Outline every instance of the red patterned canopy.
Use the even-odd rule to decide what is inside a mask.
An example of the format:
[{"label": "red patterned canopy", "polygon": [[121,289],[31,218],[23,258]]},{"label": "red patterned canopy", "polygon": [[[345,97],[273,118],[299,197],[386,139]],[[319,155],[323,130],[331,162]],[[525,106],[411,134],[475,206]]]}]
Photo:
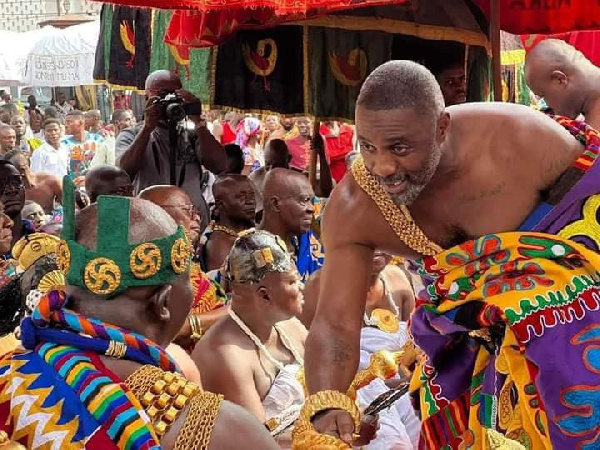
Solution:
[{"label": "red patterned canopy", "polygon": [[186,9],[209,13],[221,12],[227,14],[243,11],[264,9],[271,15],[282,17],[290,15],[324,13],[379,4],[403,3],[408,0],[289,0],[92,0],[121,5],[140,7],[148,7],[160,9]]},{"label": "red patterned canopy", "polygon": [[[567,32],[575,30],[587,30],[600,29],[600,2],[596,0],[498,0],[500,4],[500,26],[502,30],[517,35],[538,33],[549,34]],[[489,16],[491,0],[475,0],[481,9]]]}]

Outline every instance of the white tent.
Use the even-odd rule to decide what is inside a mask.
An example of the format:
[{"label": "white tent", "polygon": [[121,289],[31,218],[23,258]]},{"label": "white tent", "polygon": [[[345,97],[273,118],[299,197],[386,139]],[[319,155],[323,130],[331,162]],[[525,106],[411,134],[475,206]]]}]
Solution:
[{"label": "white tent", "polygon": [[22,81],[23,85],[56,87],[63,86],[89,85],[93,84],[93,72],[95,57],[95,51],[99,36],[100,26],[99,20],[81,24],[64,29],[59,29],[51,27],[43,27],[43,32],[28,53],[25,73]]},{"label": "white tent", "polygon": [[0,40],[3,44],[0,48],[0,85],[5,86],[17,86],[23,83],[28,55],[39,38],[45,34],[51,27],[45,27],[45,28],[22,33],[0,30]]}]

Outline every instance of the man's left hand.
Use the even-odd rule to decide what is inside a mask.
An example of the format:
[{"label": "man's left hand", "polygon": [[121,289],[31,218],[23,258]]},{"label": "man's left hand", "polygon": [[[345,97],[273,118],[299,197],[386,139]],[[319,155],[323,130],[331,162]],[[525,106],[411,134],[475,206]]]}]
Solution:
[{"label": "man's left hand", "polygon": [[[199,104],[201,109],[202,105],[200,100],[196,96],[185,90],[181,89],[176,91],[176,93],[179,97],[183,99],[186,104]],[[202,115],[189,115],[189,119],[197,125],[195,126],[201,126],[205,125],[205,121]]]}]

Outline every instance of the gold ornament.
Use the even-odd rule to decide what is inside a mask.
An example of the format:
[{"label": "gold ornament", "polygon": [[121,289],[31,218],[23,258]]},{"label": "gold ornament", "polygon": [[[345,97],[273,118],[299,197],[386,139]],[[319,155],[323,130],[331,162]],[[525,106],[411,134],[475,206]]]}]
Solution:
[{"label": "gold ornament", "polygon": [[69,270],[70,266],[70,257],[71,257],[69,248],[67,242],[63,240],[61,240],[57,248],[56,255],[57,261],[57,265],[60,271],[66,276]]},{"label": "gold ornament", "polygon": [[66,283],[65,277],[63,273],[59,270],[55,270],[50,272],[43,276],[38,285],[38,290],[44,292],[48,292],[54,290],[64,290]]},{"label": "gold ornament", "polygon": [[379,183],[367,169],[361,156],[358,156],[352,166],[352,173],[354,178],[357,183],[371,198],[375,203],[386,221],[390,226],[394,232],[407,247],[420,254],[426,256],[432,256],[441,253],[443,249],[427,237],[414,221],[407,207],[404,205],[399,206],[395,204],[388,194]]},{"label": "gold ornament", "polygon": [[312,417],[320,412],[331,409],[339,409],[348,412],[353,419],[355,431],[360,429],[360,413],[356,404],[351,398],[338,391],[328,390],[319,392],[308,397],[305,402],[295,427],[292,434],[292,449],[297,450],[312,449],[316,448],[323,449],[350,449],[349,445],[342,441],[326,435],[319,434],[315,429],[311,421]]},{"label": "gold ornament", "polygon": [[108,349],[106,350],[105,355],[112,357],[116,359],[120,359],[124,357],[127,351],[127,347],[124,343],[116,341],[110,340]]},{"label": "gold ornament", "polygon": [[371,355],[369,367],[358,372],[348,390],[347,394],[352,400],[356,400],[357,391],[366,386],[376,379],[386,380],[394,376],[398,373],[399,367],[404,356],[404,351],[392,352],[384,350],[379,350]]},{"label": "gold ornament", "polygon": [[383,331],[387,333],[396,333],[398,330],[400,325],[398,317],[392,312],[388,310],[381,308],[377,308],[372,311],[370,315],[370,319],[374,322],[376,327]]},{"label": "gold ornament", "polygon": [[174,450],[207,450],[210,442],[212,430],[216,421],[220,408],[224,396],[215,394],[208,392],[203,392],[193,397],[184,423],[180,430],[174,445]]},{"label": "gold ornament", "polygon": [[171,372],[167,372],[152,366],[143,366],[127,378],[125,383],[138,399],[145,410],[158,436],[162,437],[194,397],[200,393],[199,386],[186,380],[183,376]]},{"label": "gold ornament", "polygon": [[178,274],[182,274],[186,271],[191,255],[190,244],[185,240],[180,238],[175,241],[173,245],[171,253],[171,264],[174,272]]},{"label": "gold ornament", "polygon": [[113,261],[109,259],[100,257],[94,259],[87,264],[84,270],[84,281],[87,288],[92,292],[98,295],[107,295],[112,293],[119,287],[121,280],[121,272],[117,264]]},{"label": "gold ornament", "polygon": [[134,276],[139,279],[147,279],[157,274],[161,268],[162,260],[161,250],[154,244],[150,243],[139,244],[131,253],[130,258],[130,268]]}]

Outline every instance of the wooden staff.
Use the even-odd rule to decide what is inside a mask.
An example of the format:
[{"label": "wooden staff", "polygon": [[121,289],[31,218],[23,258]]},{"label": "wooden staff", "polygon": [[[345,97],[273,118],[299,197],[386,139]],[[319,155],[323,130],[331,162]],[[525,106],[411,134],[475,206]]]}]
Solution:
[{"label": "wooden staff", "polygon": [[490,39],[492,47],[493,82],[494,92],[494,101],[502,101],[502,86],[501,63],[501,45],[500,22],[500,0],[491,0],[491,12],[490,35]]},{"label": "wooden staff", "polygon": [[[316,186],[317,174],[316,175],[317,157],[317,153],[311,141],[311,149],[309,169],[309,181],[312,186]],[[313,140],[319,135],[321,122],[315,119],[313,127],[312,140]]]}]

